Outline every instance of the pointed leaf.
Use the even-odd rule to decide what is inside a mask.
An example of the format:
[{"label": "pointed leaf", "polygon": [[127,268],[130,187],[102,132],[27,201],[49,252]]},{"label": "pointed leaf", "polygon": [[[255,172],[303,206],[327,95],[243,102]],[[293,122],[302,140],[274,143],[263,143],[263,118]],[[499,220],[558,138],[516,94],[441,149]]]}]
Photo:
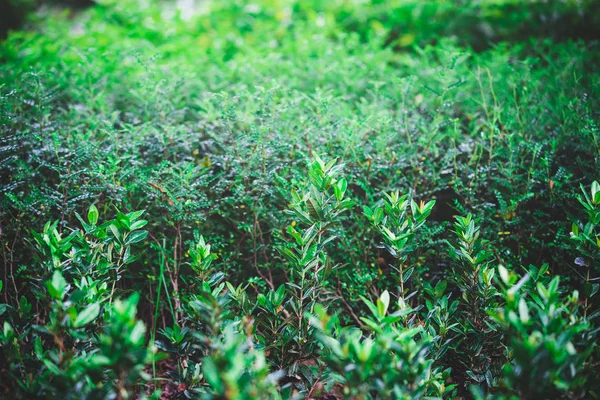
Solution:
[{"label": "pointed leaf", "polygon": [[79,328],[84,326],[91,322],[98,317],[100,310],[100,304],[98,303],[91,304],[80,312],[75,320],[74,325],[75,328]]}]

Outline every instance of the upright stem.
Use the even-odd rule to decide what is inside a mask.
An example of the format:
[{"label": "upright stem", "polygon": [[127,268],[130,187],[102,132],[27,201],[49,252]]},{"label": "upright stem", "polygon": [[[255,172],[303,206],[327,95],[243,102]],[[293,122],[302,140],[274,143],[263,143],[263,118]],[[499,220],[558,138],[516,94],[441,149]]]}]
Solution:
[{"label": "upright stem", "polygon": [[[153,346],[155,341],[156,335],[156,328],[160,302],[162,285],[164,280],[164,263],[160,262],[159,265],[160,270],[158,282],[156,299],[152,329],[151,340]],[[152,363],[153,377],[156,378],[156,360],[154,356],[152,359]]]},{"label": "upright stem", "polygon": [[400,289],[400,297],[404,304],[404,287],[403,268],[403,263],[402,261],[399,265],[399,271]]},{"label": "upright stem", "polygon": [[[588,301],[589,297],[586,295],[585,301],[584,304],[584,319],[587,318],[588,305]],[[586,284],[588,284],[590,280],[590,266],[588,266],[586,276]]]}]

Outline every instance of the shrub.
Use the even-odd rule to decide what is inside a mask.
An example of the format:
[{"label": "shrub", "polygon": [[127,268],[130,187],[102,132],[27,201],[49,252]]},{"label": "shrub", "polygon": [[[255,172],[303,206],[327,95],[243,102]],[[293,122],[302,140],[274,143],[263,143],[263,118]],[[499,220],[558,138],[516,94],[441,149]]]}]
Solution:
[{"label": "shrub", "polygon": [[598,81],[597,2],[459,1],[258,1],[148,2],[99,0],[88,8],[68,11],[46,3],[28,16],[24,30],[10,32],[0,46],[0,350],[1,393],[21,398],[318,398],[595,397],[598,389],[599,188]]}]

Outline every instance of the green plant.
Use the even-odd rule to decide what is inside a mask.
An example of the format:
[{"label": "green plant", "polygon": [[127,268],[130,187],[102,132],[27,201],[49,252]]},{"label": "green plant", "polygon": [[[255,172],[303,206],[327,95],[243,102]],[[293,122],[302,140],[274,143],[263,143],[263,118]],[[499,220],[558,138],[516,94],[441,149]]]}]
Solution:
[{"label": "green plant", "polygon": [[595,345],[589,343],[585,332],[590,330],[589,322],[579,314],[579,296],[577,291],[567,295],[562,294],[559,288],[559,277],[554,277],[546,286],[539,281],[532,290],[525,291],[530,276],[526,275],[517,281],[518,277],[499,266],[499,275],[502,288],[502,295],[505,305],[496,311],[490,310],[490,315],[506,334],[510,352],[510,361],[503,369],[502,387],[509,393],[513,393],[520,398],[558,398],[563,396],[576,397],[585,397],[583,389],[586,379],[581,367],[594,349]]},{"label": "green plant", "polygon": [[598,265],[600,257],[600,217],[600,185],[597,181],[593,181],[589,197],[583,186],[581,187],[584,197],[579,196],[578,200],[583,206],[587,215],[588,219],[585,224],[579,224],[573,221],[570,236],[575,243],[576,248],[580,255],[575,260],[575,266],[585,269],[584,274],[578,274],[584,278],[584,285],[583,290],[584,296],[584,316],[587,316],[592,306],[590,299],[598,292],[600,285],[592,282],[596,280],[592,273],[597,277],[600,273]]},{"label": "green plant", "polygon": [[364,214],[382,235],[384,239],[383,247],[398,261],[398,266],[394,267],[398,273],[398,280],[400,288],[399,296],[403,301],[405,297],[405,284],[408,280],[414,271],[414,266],[406,266],[407,254],[414,249],[414,238],[419,228],[424,224],[426,219],[430,214],[435,204],[435,201],[429,201],[426,205],[422,200],[419,205],[406,194],[401,196],[397,191],[390,194],[384,193],[386,198],[383,207],[377,207],[373,209],[366,206],[364,208]]},{"label": "green plant", "polygon": [[[549,314],[536,310],[536,286],[548,287],[558,275],[564,293],[580,292],[578,309],[563,296],[547,305],[566,308],[552,316],[558,327],[583,329],[570,337],[577,354],[527,371],[535,376],[551,376],[539,390],[564,381],[568,387],[548,393],[584,399],[600,393],[598,369],[598,177],[600,154],[598,112],[598,1],[455,0],[323,1],[312,0],[94,1],[85,9],[50,0],[25,17],[25,24],[3,36],[0,45],[0,332],[0,393],[17,397],[141,397],[160,392],[167,398],[236,397],[328,398],[354,395],[470,397],[470,386],[482,396],[517,397],[530,392],[518,370],[527,358],[513,355]],[[496,322],[489,314],[504,312],[506,289],[495,277],[497,264],[530,277],[521,290],[535,324],[517,328]],[[320,315],[318,303],[337,317],[335,326],[322,331],[307,315]],[[136,319],[148,327],[141,338],[131,311],[115,313],[136,292]],[[319,336],[332,338],[349,352],[332,356]],[[99,342],[100,337],[123,350],[117,357]],[[374,351],[366,364],[357,358],[370,347]],[[352,360],[361,368],[346,371],[341,365]],[[546,357],[540,347],[525,354]],[[112,327],[130,335],[112,337]],[[210,359],[219,368],[205,374]],[[91,365],[102,354],[107,365]],[[542,342],[553,346],[555,332]]]},{"label": "green plant", "polygon": [[[141,381],[149,379],[144,370],[154,356],[146,344],[144,323],[136,319],[137,303],[140,295],[133,294],[125,301],[118,300],[106,309],[98,302],[87,304],[85,292],[66,281],[60,270],[55,270],[51,278],[45,282],[50,305],[48,321],[45,325],[24,326],[20,334],[22,342],[29,342],[29,335],[37,332],[35,339],[24,348],[17,345],[17,333],[9,322],[5,322],[0,341],[4,349],[13,353],[14,360],[21,362],[11,366],[11,373],[24,391],[30,395],[46,397],[63,396],[67,398],[76,398],[80,396],[130,398],[136,393],[136,387]],[[37,368],[38,378],[34,380],[23,369],[27,366]],[[99,317],[103,309],[106,321],[102,324]],[[98,326],[103,326],[104,333],[97,336]],[[33,347],[33,354],[29,354],[29,346]]]},{"label": "green plant", "polygon": [[322,351],[326,364],[335,373],[334,378],[343,384],[343,397],[357,399],[385,398],[406,399],[419,398],[433,394],[441,397],[445,393],[451,393],[453,385],[446,387],[443,382],[442,375],[434,372],[432,368],[433,361],[429,356],[432,338],[420,327],[405,328],[405,324],[413,310],[400,303],[397,311],[388,313],[390,302],[390,294],[385,290],[375,304],[365,300],[374,318],[361,318],[373,333],[365,336],[359,329],[340,329],[338,318],[329,316],[323,307],[316,308],[316,315],[312,317],[312,323],[320,329],[319,339],[323,347]]},{"label": "green plant", "polygon": [[204,359],[202,369],[207,382],[211,387],[211,391],[204,397],[223,399],[252,399],[263,398],[276,399],[280,398],[276,385],[277,373],[271,374],[263,352],[255,349],[248,337],[241,333],[236,332],[232,326],[228,326],[219,339],[212,344],[211,353]]},{"label": "green plant", "polygon": [[[305,362],[315,357],[315,344],[313,340],[313,330],[304,315],[312,313],[316,303],[326,297],[328,280],[335,266],[327,256],[327,244],[338,238],[333,230],[340,214],[352,208],[354,202],[346,197],[347,179],[338,176],[344,166],[332,160],[326,163],[316,155],[308,167],[308,180],[300,192],[292,190],[290,207],[286,212],[294,219],[285,232],[294,240],[278,248],[281,254],[287,261],[285,272],[288,278],[287,283],[268,295],[258,294],[257,298],[258,308],[261,312],[258,317],[259,339],[272,354],[272,362],[290,375],[296,374],[297,370],[306,368]],[[299,382],[301,387],[314,382]],[[303,376],[312,376],[312,373],[304,372]]]},{"label": "green plant", "polygon": [[502,336],[490,322],[487,311],[498,306],[498,292],[492,281],[496,272],[492,265],[493,254],[487,242],[480,237],[480,229],[475,223],[471,214],[464,217],[457,216],[454,226],[455,239],[449,243],[453,274],[452,279],[460,291],[461,295],[456,317],[459,324],[452,329],[459,335],[453,346],[456,354],[465,369],[465,373],[470,381],[479,384],[484,384],[488,387],[494,386],[494,381],[498,364],[502,357],[497,344],[502,342]]},{"label": "green plant", "polygon": [[105,393],[105,397],[114,396],[118,399],[136,398],[136,387],[151,378],[145,371],[146,367],[153,360],[153,353],[147,344],[145,323],[136,319],[139,296],[136,292],[124,300],[116,300],[108,312],[108,320],[105,325],[104,331],[99,337],[98,342],[99,350],[97,354],[92,355],[89,362],[92,368],[104,370],[108,377],[109,384],[101,387],[100,391]]},{"label": "green plant", "polygon": [[425,291],[427,295],[425,302],[427,312],[424,318],[426,325],[427,332],[434,340],[432,346],[435,350],[434,355],[434,360],[443,362],[446,352],[452,349],[453,342],[461,339],[456,333],[459,326],[457,319],[457,311],[459,304],[459,300],[451,300],[451,296],[446,291],[448,281],[438,281],[434,288],[430,283],[425,283]]}]

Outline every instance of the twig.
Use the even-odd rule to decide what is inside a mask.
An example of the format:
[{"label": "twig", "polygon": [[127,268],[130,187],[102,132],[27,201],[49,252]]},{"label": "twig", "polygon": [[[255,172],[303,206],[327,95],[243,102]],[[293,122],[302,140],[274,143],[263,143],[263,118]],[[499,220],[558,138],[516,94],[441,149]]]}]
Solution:
[{"label": "twig", "polygon": [[357,324],[359,326],[363,325],[363,324],[359,318],[354,312],[352,308],[348,302],[345,299],[341,292],[340,282],[338,278],[338,283],[336,293],[346,308],[349,312],[352,318]]},{"label": "twig", "polygon": [[168,191],[167,191],[158,185],[151,182],[147,182],[147,184],[156,189],[160,192],[165,196],[167,201],[170,206],[173,206],[173,202],[172,201],[169,197],[169,195]]}]

